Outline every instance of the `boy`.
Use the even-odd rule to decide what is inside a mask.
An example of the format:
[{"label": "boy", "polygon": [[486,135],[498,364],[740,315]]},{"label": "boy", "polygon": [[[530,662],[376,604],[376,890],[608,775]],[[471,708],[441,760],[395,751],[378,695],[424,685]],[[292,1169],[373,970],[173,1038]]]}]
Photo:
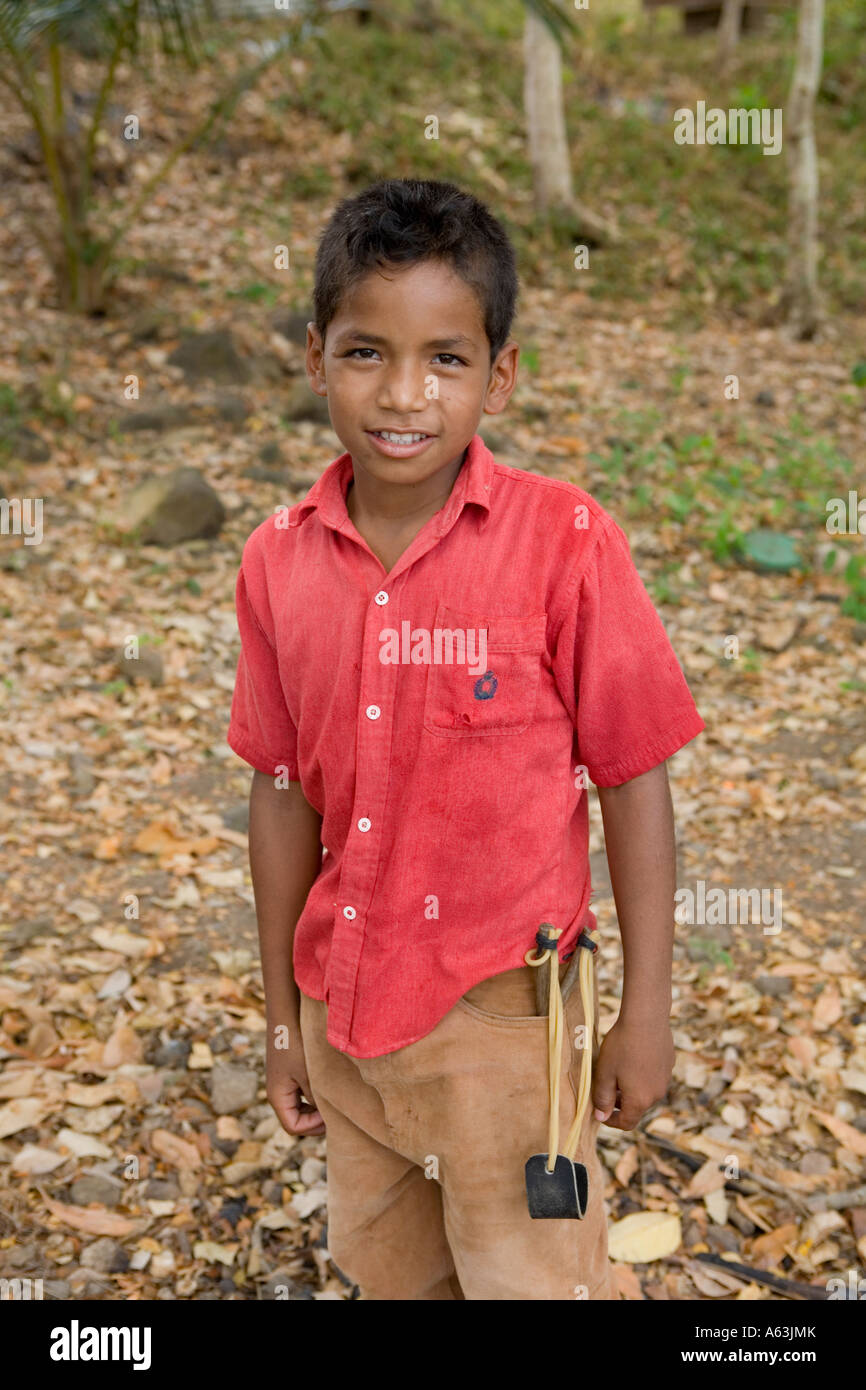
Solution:
[{"label": "boy", "polygon": [[[305,365],[346,452],[329,465],[303,501],[257,526],[245,545],[236,591],[241,650],[227,742],[253,769],[249,841],[266,998],[268,1096],[285,1130],[296,1135],[328,1134],[329,1254],[369,1300],[611,1299],[602,1174],[595,1146],[600,1122],[628,1130],[667,1089],[675,1056],[669,1023],[676,848],[665,760],[705,727],[617,524],[588,494],[570,484],[497,464],[476,431],[481,415],[503,412],[515,385],[519,347],[509,336],[518,288],[513,250],[501,225],[474,197],[445,182],[388,179],[339,204],[320,240]],[[592,1095],[575,1152],[589,1176],[584,1219],[535,1219],[529,1214],[523,1164],[548,1147],[548,1031],[527,957],[543,922],[558,931],[559,978],[596,921],[589,907],[587,776],[598,786],[626,966],[620,1014],[601,1045],[575,988],[564,1008],[560,1133],[571,1124],[580,1074],[580,1028],[591,1029]]]}]

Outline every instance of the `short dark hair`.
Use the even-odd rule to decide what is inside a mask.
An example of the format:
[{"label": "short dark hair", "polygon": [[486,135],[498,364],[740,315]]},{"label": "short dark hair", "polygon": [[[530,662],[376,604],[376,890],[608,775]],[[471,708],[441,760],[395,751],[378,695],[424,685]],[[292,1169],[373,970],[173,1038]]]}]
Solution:
[{"label": "short dark hair", "polygon": [[372,185],[339,203],[322,233],[317,250],[313,298],[314,320],[323,337],[346,291],[375,266],[400,265],[439,259],[449,264],[479,296],[492,361],[508,340],[519,291],[515,251],[503,226],[480,200],[449,182],[415,179],[388,179]]}]

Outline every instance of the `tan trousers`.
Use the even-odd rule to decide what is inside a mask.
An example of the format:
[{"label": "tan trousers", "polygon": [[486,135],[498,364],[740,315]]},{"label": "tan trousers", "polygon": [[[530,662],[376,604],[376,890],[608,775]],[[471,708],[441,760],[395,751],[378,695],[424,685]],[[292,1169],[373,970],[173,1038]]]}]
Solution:
[{"label": "tan trousers", "polygon": [[[355,1059],[326,1042],[326,1004],[301,994],[300,1024],[311,1088],[327,1129],[328,1249],[337,1266],[359,1286],[364,1300],[559,1300],[616,1298],[609,1274],[603,1171],[596,1151],[597,1123],[588,1107],[576,1156],[588,1169],[588,1207],[584,1219],[531,1219],[527,1207],[523,1164],[531,1154],[547,1151],[548,1113],[547,1017],[535,1015],[534,969],[525,966],[485,980],[469,991],[427,1036],[406,1047],[373,1059]],[[574,1118],[581,1052],[572,1042],[584,1016],[578,984],[566,1000],[560,1108],[561,1146]],[[598,1006],[596,993],[592,1056],[598,1052]]]}]

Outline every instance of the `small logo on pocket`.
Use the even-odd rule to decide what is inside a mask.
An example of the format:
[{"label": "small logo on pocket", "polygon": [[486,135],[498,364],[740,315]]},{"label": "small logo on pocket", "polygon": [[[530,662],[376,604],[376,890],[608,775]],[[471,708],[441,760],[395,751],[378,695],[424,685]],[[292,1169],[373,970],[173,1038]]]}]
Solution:
[{"label": "small logo on pocket", "polygon": [[474,696],[476,699],[483,700],[491,699],[495,694],[498,684],[498,679],[490,669],[474,683]]}]

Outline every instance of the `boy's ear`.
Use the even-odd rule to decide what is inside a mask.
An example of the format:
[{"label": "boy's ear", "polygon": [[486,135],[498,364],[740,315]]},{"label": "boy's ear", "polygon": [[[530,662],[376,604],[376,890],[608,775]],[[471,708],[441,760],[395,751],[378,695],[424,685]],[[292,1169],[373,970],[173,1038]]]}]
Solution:
[{"label": "boy's ear", "polygon": [[505,407],[516,385],[520,349],[518,343],[512,339],[503,347],[492,366],[483,408],[485,414],[499,414]]},{"label": "boy's ear", "polygon": [[307,337],[305,353],[305,366],[311,387],[316,394],[323,396],[327,394],[324,367],[324,344],[322,336],[314,322],[308,322],[307,327]]}]

